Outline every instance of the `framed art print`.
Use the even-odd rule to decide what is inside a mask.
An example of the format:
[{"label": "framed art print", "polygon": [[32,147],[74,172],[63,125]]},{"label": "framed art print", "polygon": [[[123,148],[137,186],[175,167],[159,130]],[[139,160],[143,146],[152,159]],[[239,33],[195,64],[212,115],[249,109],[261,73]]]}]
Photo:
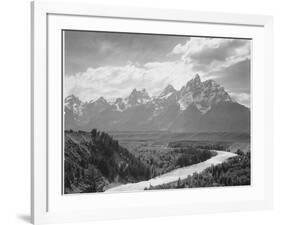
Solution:
[{"label": "framed art print", "polygon": [[43,223],[169,215],[181,215],[189,213],[216,212],[272,208],[272,107],[272,17],[244,15],[133,8],[121,8],[82,4],[32,2],[32,89],[32,219],[35,224]]},{"label": "framed art print", "polygon": [[[251,92],[250,87],[251,39],[242,39],[213,37],[126,33],[95,31],[63,30],[64,52],[63,97],[64,105],[63,118],[64,194],[104,192],[114,192],[165,189],[251,185],[251,157],[250,116]],[[227,88],[219,84],[223,83]]]}]

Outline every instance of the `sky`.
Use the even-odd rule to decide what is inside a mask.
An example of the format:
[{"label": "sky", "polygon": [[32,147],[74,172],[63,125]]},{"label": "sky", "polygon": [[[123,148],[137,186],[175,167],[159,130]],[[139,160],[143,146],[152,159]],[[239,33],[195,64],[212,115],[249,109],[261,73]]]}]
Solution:
[{"label": "sky", "polygon": [[65,62],[64,69],[65,73],[64,82],[64,96],[74,94],[84,101],[94,100],[102,96],[109,100],[128,96],[134,88],[139,89],[145,88],[151,96],[157,95],[169,84],[173,85],[176,89],[180,89],[184,85],[198,73],[203,81],[209,79],[215,80],[218,84],[222,85],[234,100],[246,106],[250,106],[250,71],[251,41],[243,39],[217,38],[184,36],[169,35],[141,34],[83,31],[65,31],[64,38],[64,58]]}]

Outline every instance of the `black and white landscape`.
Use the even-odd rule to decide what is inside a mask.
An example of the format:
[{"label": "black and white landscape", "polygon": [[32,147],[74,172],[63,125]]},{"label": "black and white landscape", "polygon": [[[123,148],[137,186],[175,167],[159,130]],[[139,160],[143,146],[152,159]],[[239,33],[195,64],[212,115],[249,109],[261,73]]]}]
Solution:
[{"label": "black and white landscape", "polygon": [[183,188],[250,185],[251,172],[250,165],[250,40],[242,39],[211,38],[197,37],[96,32],[64,31],[65,41],[64,108],[64,193],[139,191],[146,190]]}]

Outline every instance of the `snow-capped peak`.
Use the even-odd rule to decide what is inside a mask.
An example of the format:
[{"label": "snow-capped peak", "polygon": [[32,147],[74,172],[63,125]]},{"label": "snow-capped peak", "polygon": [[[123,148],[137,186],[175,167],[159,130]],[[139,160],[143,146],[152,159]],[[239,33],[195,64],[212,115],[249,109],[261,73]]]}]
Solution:
[{"label": "snow-capped peak", "polygon": [[82,112],[84,104],[79,98],[72,94],[72,95],[67,96],[65,99],[65,104],[64,102],[65,107],[72,111],[74,114],[78,114],[78,115],[82,114]]},{"label": "snow-capped peak", "polygon": [[181,110],[185,110],[190,104],[194,103],[199,111],[204,114],[205,113],[211,109],[213,105],[221,102],[232,101],[232,100],[228,94],[224,89],[223,87],[222,87],[213,80],[207,80],[203,82],[201,82],[200,76],[197,74],[193,79],[186,83],[188,84],[180,90],[180,97],[178,101],[178,102],[180,106]]},{"label": "snow-capped peak", "polygon": [[79,98],[72,94],[68,96],[65,98],[65,103],[76,102],[81,102]]},{"label": "snow-capped peak", "polygon": [[176,90],[173,86],[169,84],[169,85],[166,86],[164,90],[160,93],[158,97],[161,98],[167,98],[174,93],[178,92]]},{"label": "snow-capped peak", "polygon": [[178,104],[181,111],[186,110],[191,105],[193,105],[203,114],[207,113],[215,105],[221,102],[234,102],[224,88],[218,84],[213,80],[206,80],[202,82],[200,76],[197,74],[190,80],[178,91],[170,84],[166,86],[158,96],[150,97],[146,89],[137,90],[136,88],[132,90],[128,97],[124,98],[118,98],[114,101],[108,101],[103,97],[84,103],[80,101],[78,97],[71,95],[65,98],[65,106],[77,114],[81,114],[85,108],[90,109],[90,114],[103,111],[106,109],[122,112],[132,107],[142,105],[147,105],[150,109],[153,108],[156,116],[157,115],[174,104]]},{"label": "snow-capped peak", "polygon": [[133,90],[129,96],[125,99],[128,105],[129,104],[131,106],[139,105],[140,104],[144,104],[151,100],[151,99],[146,90],[144,89],[143,89],[140,91],[136,90],[138,89],[133,89]]},{"label": "snow-capped peak", "polygon": [[201,78],[200,78],[199,74],[196,74],[193,79],[195,82],[201,82]]},{"label": "snow-capped peak", "polygon": [[187,86],[191,86],[196,87],[200,85],[201,85],[201,79],[199,75],[200,74],[196,74],[194,77],[194,78],[187,82]]},{"label": "snow-capped peak", "polygon": [[121,98],[117,98],[115,102],[114,103],[115,107],[116,105],[116,110],[118,111],[122,111],[121,112],[125,110],[126,109],[126,105],[123,99]]},{"label": "snow-capped peak", "polygon": [[94,102],[99,103],[106,103],[104,104],[108,103],[104,97],[101,97],[99,98]]},{"label": "snow-capped peak", "polygon": [[109,105],[109,104],[105,98],[101,96],[102,97],[97,98],[99,99],[89,101],[89,105]]}]

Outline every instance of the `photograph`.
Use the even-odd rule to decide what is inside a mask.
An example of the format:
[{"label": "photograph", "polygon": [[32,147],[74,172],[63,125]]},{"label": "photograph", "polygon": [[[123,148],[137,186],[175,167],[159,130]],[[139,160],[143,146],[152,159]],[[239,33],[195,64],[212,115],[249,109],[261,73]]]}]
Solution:
[{"label": "photograph", "polygon": [[195,36],[185,31],[186,35],[168,34],[132,33],[104,31],[62,30],[62,37],[62,108],[62,159],[63,194],[90,193],[116,193],[173,189],[204,188],[251,185],[251,68],[252,38],[204,36]]}]

